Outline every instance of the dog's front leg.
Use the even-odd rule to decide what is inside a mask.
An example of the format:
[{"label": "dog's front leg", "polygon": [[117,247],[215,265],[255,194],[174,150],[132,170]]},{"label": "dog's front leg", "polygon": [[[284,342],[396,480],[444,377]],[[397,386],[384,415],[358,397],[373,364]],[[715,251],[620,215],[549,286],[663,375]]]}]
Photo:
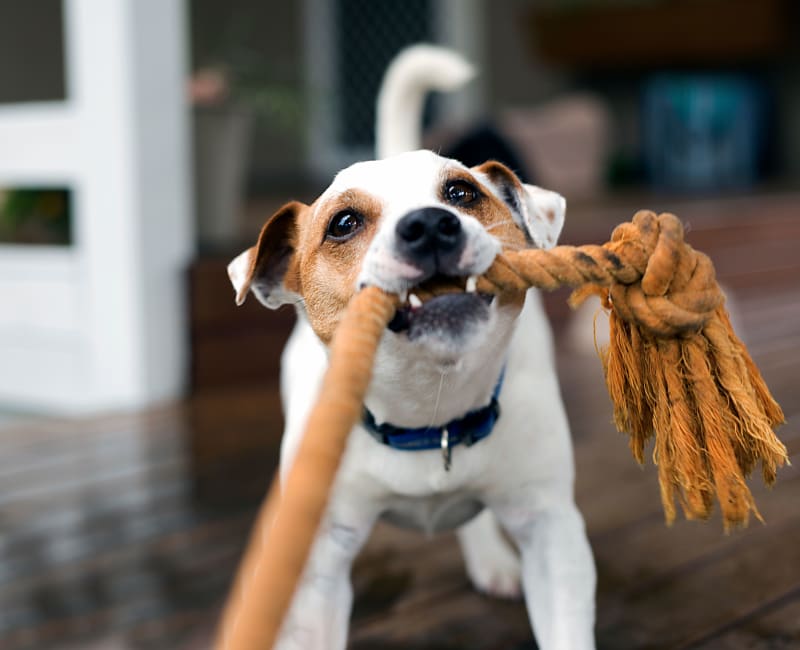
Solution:
[{"label": "dog's front leg", "polygon": [[282,650],[342,650],[346,647],[349,618],[353,597],[350,575],[351,563],[368,537],[375,517],[347,517],[334,512],[329,513],[322,525],[315,541],[300,584],[295,595],[275,649]]},{"label": "dog's front leg", "polygon": [[596,577],[595,568],[582,517],[573,502],[565,498],[541,508],[525,508],[522,504],[537,503],[532,499],[526,499],[524,495],[517,495],[512,499],[493,507],[498,518],[515,540],[521,552],[523,588],[529,616],[537,642],[542,650],[581,650],[594,648],[594,604]]}]

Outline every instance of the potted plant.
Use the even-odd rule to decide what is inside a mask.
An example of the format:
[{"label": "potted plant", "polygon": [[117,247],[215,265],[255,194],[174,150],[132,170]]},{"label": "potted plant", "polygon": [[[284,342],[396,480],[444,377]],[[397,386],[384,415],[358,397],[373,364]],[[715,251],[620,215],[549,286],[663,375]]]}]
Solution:
[{"label": "potted plant", "polygon": [[240,236],[250,148],[256,128],[262,123],[270,124],[273,128],[298,130],[302,124],[301,101],[297,88],[276,81],[268,63],[252,52],[240,47],[222,51],[216,58],[224,63],[210,63],[197,69],[191,77],[189,91],[193,109],[195,194],[198,238],[201,246],[216,248],[235,242]]}]

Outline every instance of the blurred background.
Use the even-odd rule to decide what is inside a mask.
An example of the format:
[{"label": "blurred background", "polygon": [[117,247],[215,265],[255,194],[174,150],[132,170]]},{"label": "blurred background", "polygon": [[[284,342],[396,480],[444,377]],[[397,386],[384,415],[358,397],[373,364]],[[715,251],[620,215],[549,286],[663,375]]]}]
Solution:
[{"label": "blurred background", "polygon": [[[598,243],[638,208],[673,211],[686,222],[690,243],[711,253],[744,336],[788,416],[782,435],[793,458],[797,452],[800,293],[800,191],[800,11],[788,0],[360,0],[40,0],[0,3],[0,648],[206,648],[258,502],[275,466],[282,424],[277,384],[280,352],[295,317],[289,308],[269,313],[252,300],[237,310],[225,270],[226,262],[254,242],[263,221],[287,199],[313,200],[342,166],[373,156],[376,91],[386,65],[403,46],[422,41],[451,46],[475,63],[480,75],[457,94],[430,97],[425,112],[425,146],[461,157],[481,155],[490,140],[525,179],[566,195],[569,207],[563,242]],[[545,299],[556,333],[563,388],[573,427],[578,465],[577,499],[585,515],[600,571],[597,636],[601,647],[800,647],[800,548],[799,476],[786,469],[774,494],[755,490],[768,524],[723,539],[718,522],[664,529],[652,467],[640,473],[613,431],[592,340],[592,314],[571,316],[558,292]],[[521,603],[494,603],[470,591],[456,553],[419,552],[420,538],[380,527],[355,569],[356,602],[352,648],[534,648]]]}]

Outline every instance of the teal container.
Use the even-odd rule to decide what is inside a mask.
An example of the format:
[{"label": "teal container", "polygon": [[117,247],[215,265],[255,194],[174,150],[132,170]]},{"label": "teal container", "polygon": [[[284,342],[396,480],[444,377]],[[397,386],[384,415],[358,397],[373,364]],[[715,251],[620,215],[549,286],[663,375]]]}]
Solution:
[{"label": "teal container", "polygon": [[760,83],[745,76],[728,75],[673,74],[656,76],[646,83],[643,92],[642,118],[643,138],[643,158],[650,182],[657,188],[696,191],[750,187],[758,178],[760,161],[766,133],[766,94]]}]

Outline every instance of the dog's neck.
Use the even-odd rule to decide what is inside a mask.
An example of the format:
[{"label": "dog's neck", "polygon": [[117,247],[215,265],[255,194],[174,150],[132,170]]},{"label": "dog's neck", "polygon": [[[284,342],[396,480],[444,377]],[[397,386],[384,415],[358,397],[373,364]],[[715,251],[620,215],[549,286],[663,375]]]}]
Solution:
[{"label": "dog's neck", "polygon": [[373,373],[373,378],[365,405],[373,414],[377,423],[387,422],[396,426],[411,428],[442,425],[489,404],[505,361],[509,338],[502,332],[465,353],[451,364],[446,364],[422,350],[412,350],[408,342],[384,341],[379,349]]},{"label": "dog's neck", "polygon": [[[402,428],[417,428],[429,426],[441,426],[489,404],[507,359],[509,347],[520,311],[512,306],[499,310],[485,335],[475,344],[460,352],[456,359],[432,353],[430,349],[387,331],[378,348],[373,367],[373,374],[365,404],[378,424],[388,423]],[[305,323],[310,333],[322,349],[327,349],[324,344],[312,331],[301,302],[296,307],[298,318]]]}]

